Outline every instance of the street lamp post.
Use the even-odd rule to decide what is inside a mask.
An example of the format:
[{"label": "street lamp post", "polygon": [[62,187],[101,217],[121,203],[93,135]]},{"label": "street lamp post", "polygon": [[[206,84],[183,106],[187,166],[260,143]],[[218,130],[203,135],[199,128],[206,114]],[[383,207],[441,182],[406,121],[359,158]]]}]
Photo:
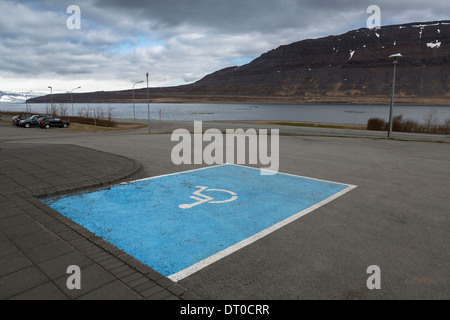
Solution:
[{"label": "street lamp post", "polygon": [[135,109],[135,102],[134,98],[135,100],[134,89],[135,85],[139,83],[143,83],[145,81],[139,81],[135,83],[134,82],[133,89],[133,111],[134,119],[134,123],[136,122]]},{"label": "street lamp post", "polygon": [[148,113],[148,133],[150,133],[150,113],[149,100],[149,96],[148,79],[148,73],[146,73],[147,85],[147,97]]},{"label": "street lamp post", "polygon": [[399,53],[391,55],[388,57],[393,59],[393,64],[394,68],[393,72],[392,91],[390,108],[389,121],[388,138],[391,138],[392,134],[393,117],[394,97],[395,88],[396,68],[398,58],[402,57],[403,56]]},{"label": "street lamp post", "polygon": [[50,86],[47,87],[50,88],[51,94],[51,110],[50,108],[51,112],[53,112],[53,108],[52,95],[52,87]]},{"label": "street lamp post", "polygon": [[73,97],[72,93],[73,91],[81,88],[82,87],[78,87],[71,90],[71,96],[72,110],[72,116],[75,116],[74,112],[73,101]]},{"label": "street lamp post", "polygon": [[34,90],[31,90],[27,92],[26,95],[26,112],[29,113],[30,111],[28,105],[28,98],[29,94]]}]

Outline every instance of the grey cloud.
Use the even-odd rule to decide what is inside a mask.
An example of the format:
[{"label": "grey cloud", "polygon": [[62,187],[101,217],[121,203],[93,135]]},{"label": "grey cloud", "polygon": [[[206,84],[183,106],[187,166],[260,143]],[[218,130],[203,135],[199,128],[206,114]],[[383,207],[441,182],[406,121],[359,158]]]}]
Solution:
[{"label": "grey cloud", "polygon": [[[123,12],[124,16],[128,14],[139,18],[153,21],[155,30],[159,32],[178,26],[186,25],[211,29],[217,32],[237,33],[260,32],[276,32],[283,29],[298,28],[306,28],[311,25],[322,26],[326,31],[335,28],[338,33],[344,31],[345,26],[356,25],[363,27],[368,16],[365,9],[374,3],[380,7],[383,15],[382,21],[388,21],[392,23],[404,23],[402,12],[409,11],[430,11],[430,15],[442,18],[448,17],[448,0],[437,0],[430,3],[422,1],[400,0],[393,1],[389,0],[374,1],[370,0],[361,1],[347,0],[330,1],[326,0],[191,0],[172,0],[160,1],[152,0],[143,2],[135,0],[124,1],[114,0],[98,0],[93,4],[99,8]],[[342,16],[350,14],[354,17],[354,21],[342,21]]]},{"label": "grey cloud", "polygon": [[[68,30],[66,26],[66,8],[76,2],[72,0],[32,0],[28,1],[0,1],[0,11],[2,15],[0,22],[0,85],[9,84],[12,79],[31,76],[46,78],[56,77],[62,81],[79,80],[113,79],[115,85],[122,83],[126,85],[134,79],[140,79],[146,71],[150,72],[153,85],[167,85],[194,81],[213,71],[230,65],[232,60],[244,57],[256,57],[265,52],[281,45],[305,39],[343,33],[351,29],[364,27],[368,16],[365,9],[374,2],[370,0],[357,1],[345,0],[332,1],[316,0],[171,0],[160,1],[76,0],[81,9],[81,30]],[[375,3],[381,7],[382,24],[404,23],[425,20],[435,20],[448,19],[448,0],[436,0],[432,2],[401,0],[381,0]]]}]

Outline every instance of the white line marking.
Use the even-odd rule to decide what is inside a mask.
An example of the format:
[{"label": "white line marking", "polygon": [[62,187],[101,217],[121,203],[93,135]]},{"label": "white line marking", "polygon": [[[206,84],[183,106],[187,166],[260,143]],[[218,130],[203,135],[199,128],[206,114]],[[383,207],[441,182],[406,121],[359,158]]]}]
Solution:
[{"label": "white line marking", "polygon": [[344,183],[340,183],[328,180],[303,176],[289,173],[278,172],[272,171],[266,169],[262,169],[248,166],[237,164],[226,164],[231,165],[243,167],[251,169],[260,171],[262,170],[264,171],[275,172],[276,174],[285,175],[303,178],[311,180],[326,182],[335,184],[342,185],[357,187],[357,186]]},{"label": "white line marking", "polygon": [[328,180],[321,179],[298,175],[295,174],[278,172],[265,169],[262,169],[244,165],[231,163],[225,163],[223,164],[213,165],[195,169],[166,174],[150,177],[143,178],[135,180],[122,182],[116,185],[121,185],[130,184],[136,182],[154,179],[175,175],[179,174],[192,172],[197,171],[229,165],[242,167],[260,171],[263,170],[263,171],[274,172],[277,174],[286,175],[304,178],[317,181],[321,181],[336,184],[357,187],[357,186],[352,185],[344,183],[340,183]]},{"label": "white line marking", "polygon": [[[248,238],[241,241],[187,268],[167,277],[175,282],[177,282],[195,273],[213,263],[229,255],[275,231],[298,219],[341,196],[346,193],[357,187],[356,185],[345,184],[332,181],[285,173],[275,172],[278,174],[293,176],[313,180],[326,182],[341,185],[346,185],[347,188],[319,202],[314,205],[295,214]],[[225,163],[220,165],[211,166],[179,172],[145,178],[127,182],[120,183],[119,185],[129,184],[134,182],[147,180],[196,171],[228,165],[238,166],[258,170],[262,169],[236,164]]]},{"label": "white line marking", "polygon": [[226,163],[223,164],[215,165],[194,169],[183,171],[172,173],[166,174],[150,177],[143,178],[135,180],[123,182],[116,185],[121,185],[130,184],[136,182],[154,179],[170,176],[179,174],[186,173],[203,170],[211,168],[214,168],[226,165],[229,165]]},{"label": "white line marking", "polygon": [[353,185],[348,185],[347,188],[319,202],[314,205],[295,214],[248,238],[241,241],[187,268],[167,277],[175,282],[177,282],[197,272],[211,264],[249,245],[271,233],[304,216],[309,213],[339,197],[358,186]]},{"label": "white line marking", "polygon": [[186,209],[188,209],[200,204],[207,202],[214,199],[214,198],[201,194],[201,192],[207,189],[207,187],[199,186],[197,186],[198,190],[193,193],[194,194],[198,196],[199,197],[194,196],[190,196],[191,199],[197,200],[197,202],[189,204],[183,204],[179,205],[179,208]]},{"label": "white line marking", "polygon": [[208,189],[205,191],[212,191],[223,192],[231,194],[233,196],[229,199],[220,201],[210,201],[209,203],[219,204],[222,203],[226,203],[231,202],[237,199],[238,197],[236,193],[228,190],[218,189]]}]

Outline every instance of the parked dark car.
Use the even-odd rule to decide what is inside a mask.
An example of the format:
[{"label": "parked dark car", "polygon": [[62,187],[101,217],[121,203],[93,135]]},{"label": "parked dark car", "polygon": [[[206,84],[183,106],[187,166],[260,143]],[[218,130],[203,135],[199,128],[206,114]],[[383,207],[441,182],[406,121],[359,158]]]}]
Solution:
[{"label": "parked dark car", "polygon": [[20,121],[19,124],[20,127],[24,127],[28,128],[33,127],[38,125],[38,122],[40,118],[45,117],[45,115],[34,115],[26,119]]},{"label": "parked dark car", "polygon": [[66,120],[61,119],[56,117],[48,117],[48,116],[39,119],[39,125],[41,128],[45,128],[47,129],[51,127],[52,126],[56,126],[66,128],[70,125],[70,122]]},{"label": "parked dark car", "polygon": [[14,125],[18,126],[20,121],[23,120],[27,119],[31,117],[31,115],[17,115],[12,118],[12,125]]}]

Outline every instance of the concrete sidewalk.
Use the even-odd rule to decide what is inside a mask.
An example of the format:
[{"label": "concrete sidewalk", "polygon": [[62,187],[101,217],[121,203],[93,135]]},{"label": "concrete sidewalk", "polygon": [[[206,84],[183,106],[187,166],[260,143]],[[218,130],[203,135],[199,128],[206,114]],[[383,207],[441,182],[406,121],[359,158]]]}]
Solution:
[{"label": "concrete sidewalk", "polygon": [[[163,276],[149,267],[43,204],[38,198],[83,190],[112,184],[133,177],[139,177],[140,166],[138,162],[121,156],[72,145],[10,144],[0,144],[0,299],[158,299],[198,299],[198,296]],[[66,268],[71,265],[78,265],[81,269],[81,289],[68,289],[66,283],[69,275]]]}]

